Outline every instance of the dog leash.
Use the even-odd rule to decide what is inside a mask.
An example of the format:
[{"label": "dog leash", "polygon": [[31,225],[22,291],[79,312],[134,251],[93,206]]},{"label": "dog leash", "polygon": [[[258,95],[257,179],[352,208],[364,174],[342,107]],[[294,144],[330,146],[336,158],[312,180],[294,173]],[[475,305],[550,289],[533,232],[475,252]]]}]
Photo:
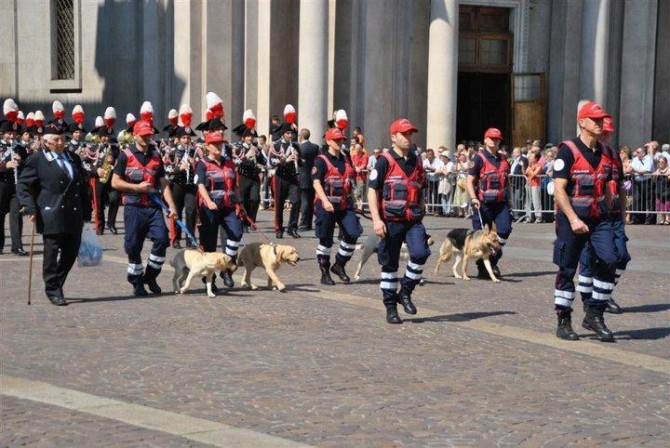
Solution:
[{"label": "dog leash", "polygon": [[246,213],[244,217],[254,230],[258,231],[270,244],[274,245],[274,243],[260,228]]},{"label": "dog leash", "polygon": [[[180,228],[184,231],[188,238],[190,243],[199,248],[197,241],[182,220],[178,219],[179,218],[174,218],[176,223],[178,224]],[[163,201],[154,194],[150,194],[149,197],[165,211],[169,213],[170,211],[169,207],[163,203]],[[200,248],[200,249],[202,253],[202,248]]]}]

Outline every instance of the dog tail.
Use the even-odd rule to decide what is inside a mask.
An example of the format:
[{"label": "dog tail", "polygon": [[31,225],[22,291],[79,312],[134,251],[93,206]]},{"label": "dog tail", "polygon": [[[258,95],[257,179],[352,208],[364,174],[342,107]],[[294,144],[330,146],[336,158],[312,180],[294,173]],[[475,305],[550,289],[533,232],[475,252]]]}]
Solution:
[{"label": "dog tail", "polygon": [[450,238],[446,238],[440,248],[440,251],[436,266],[433,273],[438,274],[440,268],[442,263],[448,262],[451,258],[453,254],[453,244]]},{"label": "dog tail", "polygon": [[357,244],[356,243],[355,250],[355,251],[359,251],[363,249],[363,244],[361,243]]}]

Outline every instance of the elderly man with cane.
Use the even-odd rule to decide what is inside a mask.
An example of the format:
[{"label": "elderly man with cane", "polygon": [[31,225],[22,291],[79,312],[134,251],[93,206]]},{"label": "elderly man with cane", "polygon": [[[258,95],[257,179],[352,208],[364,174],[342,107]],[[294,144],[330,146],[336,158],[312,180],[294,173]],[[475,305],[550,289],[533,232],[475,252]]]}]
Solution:
[{"label": "elderly man with cane", "polygon": [[[65,150],[64,130],[56,124],[50,124],[45,127],[45,133],[42,138],[43,148],[30,156],[23,171],[18,179],[17,194],[24,213],[43,236],[44,251],[43,268],[43,276],[46,294],[51,303],[57,306],[67,305],[63,291],[64,282],[78,255],[84,221],[90,222],[92,211],[88,185],[86,181],[81,160],[78,155]],[[31,246],[31,260],[33,251]]]}]

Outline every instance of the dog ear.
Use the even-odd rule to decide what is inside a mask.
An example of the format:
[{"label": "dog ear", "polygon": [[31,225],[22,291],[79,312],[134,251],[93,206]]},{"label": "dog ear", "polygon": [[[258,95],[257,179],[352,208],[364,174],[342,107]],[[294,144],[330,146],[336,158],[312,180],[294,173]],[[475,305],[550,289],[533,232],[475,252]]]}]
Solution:
[{"label": "dog ear", "polygon": [[489,224],[485,224],[483,228],[484,232],[486,233],[490,233],[490,229]]},{"label": "dog ear", "polygon": [[283,260],[284,258],[285,253],[285,249],[283,247],[279,246],[280,247],[276,246],[274,248],[274,252],[276,256],[278,261]]},{"label": "dog ear", "polygon": [[497,227],[495,223],[496,222],[493,222],[491,228],[491,230],[492,232],[497,234]]}]

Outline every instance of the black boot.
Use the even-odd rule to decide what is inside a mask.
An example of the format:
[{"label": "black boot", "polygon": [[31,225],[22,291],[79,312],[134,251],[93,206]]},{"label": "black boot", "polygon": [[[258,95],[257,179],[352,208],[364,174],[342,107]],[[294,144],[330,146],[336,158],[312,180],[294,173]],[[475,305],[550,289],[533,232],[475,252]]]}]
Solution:
[{"label": "black boot", "polygon": [[397,302],[403,305],[405,313],[412,315],[414,315],[418,312],[411,300],[411,294],[402,289],[397,296]]},{"label": "black boot", "polygon": [[402,324],[402,321],[399,315],[395,305],[391,306],[386,305],[386,319],[387,323],[392,324]]},{"label": "black boot", "polygon": [[563,309],[561,310],[557,310],[558,322],[558,326],[556,332],[556,336],[561,339],[574,341],[575,340],[579,340],[579,336],[573,331],[571,323],[571,317],[572,309]]},{"label": "black boot", "polygon": [[141,275],[130,275],[130,274],[126,277],[133,287],[133,292],[134,296],[139,297],[143,297],[148,296],[148,293],[144,287],[144,277]]},{"label": "black boot", "polygon": [[623,313],[623,309],[617,304],[613,298],[610,298],[607,303],[607,305],[604,311],[612,314],[621,314]]},{"label": "black boot", "polygon": [[615,342],[613,333],[609,330],[605,324],[603,316],[604,310],[608,304],[604,303],[595,305],[591,304],[587,305],[587,313],[582,323],[583,328],[594,331],[598,336],[602,342]]},{"label": "black boot", "polygon": [[320,266],[321,274],[322,272],[321,281],[320,279],[321,284],[330,286],[335,285],[335,283],[331,277],[329,271],[328,266]]},{"label": "black boot", "polygon": [[284,232],[284,228],[280,228],[276,233],[276,238],[279,239],[283,239]]},{"label": "black boot", "polygon": [[345,283],[349,283],[350,281],[350,277],[346,274],[344,266],[338,263],[335,263],[330,269],[330,271],[336,275]]},{"label": "black boot", "polygon": [[224,270],[226,271],[221,271],[220,275],[223,280],[224,285],[229,289],[234,287],[234,281],[232,277],[232,275],[230,271]]},{"label": "black boot", "polygon": [[156,279],[160,271],[150,266],[148,266],[144,275],[143,281],[148,287],[150,291],[154,294],[160,294],[162,291],[160,287],[157,283]]},{"label": "black boot", "polygon": [[301,235],[299,234],[295,228],[289,228],[287,234],[288,232],[288,235],[295,239],[301,238]]}]

